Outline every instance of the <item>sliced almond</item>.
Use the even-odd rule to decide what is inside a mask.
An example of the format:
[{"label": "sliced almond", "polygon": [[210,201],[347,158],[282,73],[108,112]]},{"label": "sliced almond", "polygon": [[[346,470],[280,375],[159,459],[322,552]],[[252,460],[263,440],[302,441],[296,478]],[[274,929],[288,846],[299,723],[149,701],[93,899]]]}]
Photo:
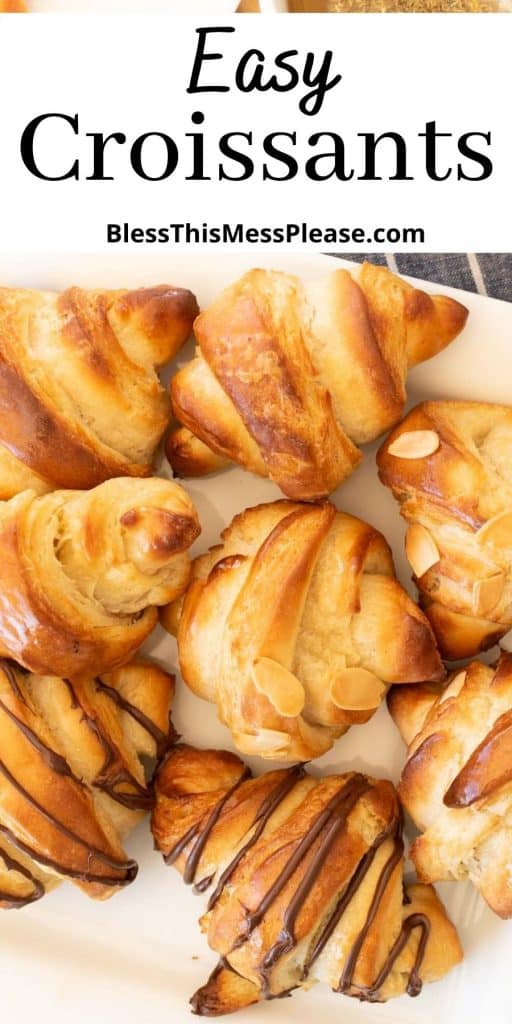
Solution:
[{"label": "sliced almond", "polygon": [[286,717],[295,717],[300,714],[303,709],[305,701],[305,692],[301,683],[293,673],[278,662],[266,657],[260,657],[253,663],[252,677],[256,688],[267,697],[278,713]]},{"label": "sliced almond", "polygon": [[333,702],[339,709],[346,710],[363,711],[376,709],[381,703],[386,691],[386,686],[381,680],[368,670],[356,667],[352,667],[341,671],[331,686],[330,695]]},{"label": "sliced almond", "polygon": [[438,706],[442,704],[445,701],[451,698],[457,697],[461,691],[465,683],[467,674],[467,670],[462,670],[456,674],[449,684],[446,688],[438,702]]},{"label": "sliced almond", "polygon": [[257,755],[264,756],[272,754],[285,756],[289,748],[290,742],[290,736],[286,733],[278,731],[265,729],[260,729],[257,734],[235,733],[233,738],[238,749],[243,753],[250,755]]},{"label": "sliced almond", "polygon": [[398,458],[407,459],[417,459],[426,457],[432,454],[438,450],[440,443],[439,435],[434,430],[417,430],[402,433],[392,443],[388,448],[388,454]]},{"label": "sliced almond", "polygon": [[414,524],[409,527],[406,535],[405,544],[406,555],[410,565],[416,577],[420,578],[434,565],[440,561],[440,552],[433,538],[427,529],[422,524]]},{"label": "sliced almond", "polygon": [[473,585],[472,598],[472,609],[474,614],[485,617],[491,613],[498,603],[502,595],[505,581],[504,574],[500,572],[490,577],[480,580],[475,581]]},{"label": "sliced almond", "polygon": [[479,542],[484,543],[489,543],[501,549],[512,547],[512,511],[508,510],[498,514],[489,520],[478,530],[476,535]]}]

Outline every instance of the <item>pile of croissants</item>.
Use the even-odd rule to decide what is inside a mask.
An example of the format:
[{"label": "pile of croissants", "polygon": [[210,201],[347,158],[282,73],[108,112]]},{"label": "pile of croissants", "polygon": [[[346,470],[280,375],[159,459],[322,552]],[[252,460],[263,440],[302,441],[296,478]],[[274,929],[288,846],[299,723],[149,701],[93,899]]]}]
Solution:
[{"label": "pile of croissants", "polygon": [[[512,917],[512,657],[503,650],[493,668],[477,658],[512,629],[512,408],[472,401],[426,401],[404,416],[408,370],[449,346],[464,328],[468,311],[452,298],[426,294],[383,268],[368,263],[309,282],[278,271],[252,270],[228,288],[201,314],[191,291],[166,285],[135,290],[46,292],[0,288],[0,906],[25,907],[66,879],[98,900],[133,882],[138,867],[124,850],[128,832],[149,811],[156,848],[208,902],[200,923],[220,964],[191,1001],[195,1014],[220,1015],[321,982],[337,992],[375,1003],[439,980],[463,957],[458,937],[431,883],[470,878],[497,915]],[[284,498],[243,510],[226,526],[216,547],[190,559],[201,528],[193,502],[181,483],[152,473],[161,441],[175,478],[205,476],[233,463],[276,484]],[[387,541],[374,527],[338,509],[328,498],[364,458],[360,447],[383,435],[377,467],[407,523],[406,552],[420,596],[418,605],[400,585]],[[175,677],[139,652],[158,621],[176,637],[182,680],[195,694],[215,705],[238,753],[279,762],[256,777],[234,752],[196,749],[176,736],[170,716]],[[355,770],[321,777],[305,764],[326,752],[350,727],[367,722],[386,698],[391,715],[408,747],[399,788]],[[409,850],[419,881],[404,884],[403,807],[420,832]],[[193,331],[197,349],[164,389],[157,371],[174,358]]]}]

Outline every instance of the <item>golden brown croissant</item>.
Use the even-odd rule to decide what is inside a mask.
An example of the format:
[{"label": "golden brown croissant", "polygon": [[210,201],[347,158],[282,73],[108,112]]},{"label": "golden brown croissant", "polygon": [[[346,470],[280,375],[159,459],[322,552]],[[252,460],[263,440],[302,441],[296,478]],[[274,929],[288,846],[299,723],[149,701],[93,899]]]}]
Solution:
[{"label": "golden brown croissant", "polygon": [[435,401],[418,405],[390,435],[380,449],[377,458],[381,480],[389,486],[400,503],[400,511],[409,524],[406,542],[406,551],[422,596],[422,603],[436,635],[442,654],[453,660],[469,657],[495,644],[512,626],[512,409],[505,406],[475,402]]},{"label": "golden brown croissant", "polygon": [[191,1001],[195,1013],[209,1016],[232,1012],[264,999],[280,996],[320,980],[336,991],[372,1002],[403,994],[418,995],[424,982],[438,980],[462,958],[458,937],[432,887],[415,884],[403,889],[403,849],[399,803],[392,784],[354,773],[317,779],[306,774],[303,766],[270,772],[255,780],[239,758],[227,752],[198,750],[177,745],[158,770],[155,781],[156,801],[151,824],[157,847],[199,893],[212,889],[207,912],[200,921],[211,947],[222,956],[218,968]]},{"label": "golden brown croissant", "polygon": [[27,12],[27,8],[24,0],[0,0],[0,13],[23,13]]},{"label": "golden brown croissant", "polygon": [[74,287],[61,294],[6,288],[0,289],[0,498],[6,499],[28,487],[41,493],[54,487],[87,489],[115,476],[149,476],[154,451],[170,419],[170,402],[154,370],[169,360],[189,336],[198,307],[194,297],[189,291],[162,286],[128,291],[85,291]]},{"label": "golden brown croissant", "polygon": [[128,661],[158,621],[155,607],[179,596],[187,585],[190,569],[188,549],[200,531],[196,512],[189,497],[176,483],[156,478],[137,480],[128,478],[108,481],[91,491],[56,491],[39,497],[29,490],[0,505],[0,563],[2,567],[2,586],[0,590],[0,652],[35,672],[75,677],[106,671]]},{"label": "golden brown croissant", "polygon": [[444,672],[428,621],[396,580],[390,549],[381,534],[361,521],[337,511],[331,503],[298,505],[284,500],[250,509],[237,516],[222,535],[223,543],[194,561],[190,586],[181,605],[176,603],[162,613],[163,625],[177,633],[180,664],[184,680],[196,694],[217,704],[219,718],[231,729],[236,746],[244,753],[289,760],[306,760],[324,753],[351,724],[365,722],[375,713],[390,683],[444,678]]},{"label": "golden brown croissant", "polygon": [[0,662],[0,907],[8,909],[22,907],[40,898],[60,881],[68,878],[92,898],[105,899],[135,879],[138,865],[125,854],[120,841],[152,805],[151,773],[145,774],[141,759],[157,760],[175,739],[168,712],[174,689],[174,679],[156,665],[141,661],[132,663],[112,674],[75,683],[52,676],[26,675],[11,662]]},{"label": "golden brown croissant", "polygon": [[511,851],[512,847],[512,655],[503,653],[496,667],[489,667],[477,661],[456,672],[445,689],[422,686],[403,687],[391,690],[389,697],[390,711],[408,747],[407,759],[398,792],[404,805],[423,834],[413,843],[411,854],[420,878],[426,882],[470,878],[491,908],[504,919],[512,917]]},{"label": "golden brown croissant", "polygon": [[170,387],[175,416],[184,425],[170,435],[166,452],[177,475],[200,475],[219,468],[231,459],[260,476],[270,477],[287,496],[303,501],[327,496],[350,474],[362,457],[357,445],[373,440],[401,417],[406,398],[405,382],[409,368],[439,352],[455,338],[465,324],[468,310],[448,297],[427,295],[381,267],[365,263],[359,271],[338,270],[313,284],[282,273],[253,270],[224,292],[194,323],[199,347],[195,359],[177,373]]}]

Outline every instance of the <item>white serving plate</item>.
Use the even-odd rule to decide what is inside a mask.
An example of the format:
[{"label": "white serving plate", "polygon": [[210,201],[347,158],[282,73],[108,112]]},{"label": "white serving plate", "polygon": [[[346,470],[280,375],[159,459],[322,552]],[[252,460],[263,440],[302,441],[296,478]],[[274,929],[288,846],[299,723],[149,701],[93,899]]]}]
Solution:
[{"label": "white serving plate", "polygon": [[[154,853],[147,823],[141,825],[126,845],[141,865],[136,883],[106,903],[93,903],[68,883],[37,904],[18,913],[0,913],[1,988],[3,1016],[18,1024],[121,1024],[181,1024],[188,1020],[188,998],[205,980],[216,961],[196,923],[206,898],[194,896],[173,869],[164,867],[161,857]],[[469,883],[438,886],[459,932],[467,955],[464,963],[436,985],[426,985],[420,999],[404,997],[382,1006],[362,1004],[317,986],[312,992],[260,1005],[232,1019],[248,1024],[285,1024],[315,1015],[324,1024],[452,1024],[509,1023],[512,1019],[512,991],[509,962],[512,945],[512,925],[494,917]],[[71,285],[114,287],[166,282],[193,288],[203,308],[218,290],[254,264],[277,267],[312,277],[345,264],[329,257],[278,254],[194,254],[161,255],[33,256],[0,257],[1,284],[59,289]],[[470,309],[469,323],[463,335],[437,358],[415,369],[409,378],[410,405],[422,399],[452,397],[506,402],[511,396],[512,362],[512,304],[427,285],[429,290],[444,290],[462,300]],[[186,485],[199,510],[203,528],[197,551],[216,541],[221,528],[243,507],[276,497],[277,489],[271,484],[236,469]],[[315,767],[327,770],[362,769],[398,780],[404,750],[384,706],[367,726],[353,728]],[[366,449],[364,463],[333,498],[340,507],[367,519],[383,531],[393,547],[401,580],[409,586],[409,573],[403,555],[403,528],[395,503],[376,477],[373,447]],[[174,707],[174,724],[186,740],[199,745],[231,747],[229,732],[217,722],[214,707],[195,698],[180,683]],[[146,647],[168,667],[176,668],[175,642],[160,630]]]},{"label": "white serving plate", "polygon": [[29,8],[32,13],[49,13],[53,12],[74,13],[125,13],[129,12],[138,13],[176,12],[201,15],[227,15],[232,13],[236,10],[239,0],[28,0]]}]

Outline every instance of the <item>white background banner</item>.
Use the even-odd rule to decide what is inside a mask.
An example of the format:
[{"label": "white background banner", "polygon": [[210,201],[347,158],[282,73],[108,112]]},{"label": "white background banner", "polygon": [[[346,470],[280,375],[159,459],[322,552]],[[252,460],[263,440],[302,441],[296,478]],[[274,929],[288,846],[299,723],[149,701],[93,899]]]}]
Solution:
[{"label": "white background banner", "polygon": [[[507,15],[352,16],[287,18],[243,17],[203,19],[153,14],[148,16],[38,16],[2,19],[0,38],[1,152],[0,206],[2,251],[46,250],[155,249],[187,244],[308,245],[324,250],[510,251],[512,244],[510,193],[512,154],[509,102],[512,17]],[[202,63],[199,86],[224,86],[228,91],[190,94],[189,87],[201,26],[230,28],[235,31],[207,35],[204,51],[223,55]],[[315,78],[329,49],[333,51],[328,78],[342,77],[322,98],[304,79]],[[249,89],[256,73],[264,84],[275,74],[280,87],[288,83],[296,69],[298,82],[290,91]],[[43,120],[30,139],[29,123],[48,114],[64,115]],[[35,172],[50,177],[71,175],[60,181],[41,180]],[[275,57],[287,53],[276,71]],[[19,148],[25,131],[24,161]]]}]

